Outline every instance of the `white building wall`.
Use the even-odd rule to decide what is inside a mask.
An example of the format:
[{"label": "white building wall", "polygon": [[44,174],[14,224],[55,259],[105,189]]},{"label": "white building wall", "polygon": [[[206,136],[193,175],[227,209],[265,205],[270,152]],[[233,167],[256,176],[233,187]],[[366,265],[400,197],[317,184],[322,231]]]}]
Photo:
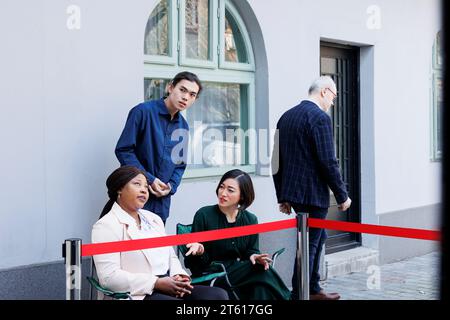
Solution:
[{"label": "white building wall", "polygon": [[[269,62],[270,88],[271,125],[275,126],[279,117],[287,108],[306,96],[306,92],[311,80],[319,74],[319,43],[320,39],[363,46],[374,46],[375,53],[374,58],[374,106],[376,173],[377,212],[381,213],[399,210],[410,207],[416,207],[440,202],[440,163],[430,162],[430,100],[432,47],[435,36],[441,25],[439,1],[409,1],[407,5],[400,1],[354,1],[348,0],[334,3],[327,1],[285,1],[290,10],[285,10],[285,6],[275,6],[267,11],[267,3],[263,1],[252,1],[251,5],[258,16],[264,34]],[[375,5],[379,8],[381,29],[369,29],[366,24],[373,15],[366,10]],[[284,90],[273,90],[279,85],[284,84]],[[363,126],[361,132],[362,137],[368,133]],[[361,104],[362,110],[367,106]]]},{"label": "white building wall", "polygon": [[43,73],[44,47],[43,39],[44,27],[42,16],[42,4],[28,1],[28,7],[25,8],[25,1],[8,1],[2,3],[0,13],[0,29],[2,41],[0,89],[1,110],[0,123],[0,135],[2,142],[2,150],[0,159],[0,201],[2,205],[0,212],[1,221],[0,228],[0,267],[24,264],[48,258],[45,251],[46,227],[46,217],[45,168],[46,162],[44,144],[44,91]]},{"label": "white building wall", "polygon": [[[1,71],[1,106],[0,131],[4,149],[0,162],[2,183],[0,189],[2,223],[0,227],[0,269],[61,259],[61,243],[65,238],[80,237],[84,243],[90,243],[90,229],[106,201],[105,177],[119,165],[114,155],[114,147],[123,127],[128,111],[143,99],[143,41],[146,22],[156,0],[135,0],[131,2],[98,0],[58,1],[19,1],[7,0],[1,2],[0,21],[2,44]],[[368,164],[362,162],[363,192],[363,221],[375,221],[378,214],[435,204],[440,201],[440,163],[430,163],[430,71],[432,44],[440,23],[438,0],[400,1],[310,1],[284,0],[275,5],[273,1],[250,0],[250,4],[259,22],[264,38],[268,62],[269,86],[269,127],[274,128],[280,115],[305,97],[309,84],[319,73],[319,49],[320,39],[367,46],[366,64],[373,65],[374,73],[361,75],[368,91],[361,94],[372,110],[363,110],[365,128],[361,126],[361,141],[373,141],[373,146],[361,146]],[[198,208],[215,202],[215,189],[218,179],[184,180],[172,202],[172,211],[167,227],[169,233],[174,233],[176,222],[189,223]],[[254,180],[257,196],[255,204],[251,208],[263,222],[289,218],[278,212],[271,177],[257,176]],[[81,30],[68,30],[66,8],[73,3],[81,8]],[[367,7],[376,4],[381,10],[381,30],[367,29]]]},{"label": "white building wall", "polygon": [[[133,5],[120,1],[16,1],[8,0],[1,3],[0,15],[3,44],[7,50],[2,50],[2,89],[1,93],[2,113],[0,131],[5,150],[0,160],[2,183],[0,190],[2,202],[1,215],[4,222],[0,227],[0,269],[61,259],[61,245],[64,238],[81,237],[84,243],[90,243],[90,228],[97,218],[107,199],[105,181],[109,173],[119,165],[114,154],[114,148],[130,108],[139,103],[143,98],[143,41],[146,23],[149,14],[155,5],[156,1],[133,1]],[[66,25],[70,15],[65,10],[75,3],[81,10],[81,29],[69,30]]]},{"label": "white building wall", "polygon": [[430,10],[430,1],[414,1],[408,6],[397,3],[387,12],[386,27],[390,29],[388,35],[376,43],[375,106],[376,176],[377,212],[381,214],[387,212],[400,210],[410,207],[418,207],[440,202],[440,175],[441,163],[430,162],[430,111],[432,48],[435,37],[440,28],[440,14],[436,0],[434,9]]}]

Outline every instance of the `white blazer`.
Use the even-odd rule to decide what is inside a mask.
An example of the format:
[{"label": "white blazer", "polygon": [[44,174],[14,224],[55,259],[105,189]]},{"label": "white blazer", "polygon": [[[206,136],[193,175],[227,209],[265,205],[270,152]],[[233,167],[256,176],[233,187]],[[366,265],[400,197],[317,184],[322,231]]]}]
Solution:
[{"label": "white blazer", "polygon": [[[149,296],[153,291],[157,276],[152,273],[152,263],[149,253],[149,249],[138,250],[97,255],[93,256],[100,284],[106,288],[113,291],[129,292],[134,299],[143,299],[147,293]],[[94,224],[92,231],[92,243],[120,241],[134,239],[140,239],[139,232],[134,219],[115,202],[110,212],[104,216]],[[169,255],[160,259],[169,259],[169,272],[170,276],[178,274],[189,275],[183,268],[173,248],[167,251]],[[149,211],[141,209],[139,212],[144,215],[153,228],[162,236],[166,236],[166,234],[163,222],[159,216]],[[103,295],[99,294],[100,299]]]}]

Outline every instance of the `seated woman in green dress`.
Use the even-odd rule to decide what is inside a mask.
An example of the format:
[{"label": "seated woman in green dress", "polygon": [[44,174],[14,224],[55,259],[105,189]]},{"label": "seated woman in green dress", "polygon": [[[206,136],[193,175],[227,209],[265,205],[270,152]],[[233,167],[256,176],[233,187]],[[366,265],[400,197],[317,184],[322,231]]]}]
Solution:
[{"label": "seated woman in green dress", "polygon": [[[198,276],[207,271],[218,271],[211,266],[211,261],[218,261],[224,264],[227,270],[230,282],[241,300],[290,300],[290,292],[278,274],[270,265],[271,260],[269,255],[259,251],[259,237],[257,233],[252,235],[200,243],[193,243],[186,245],[190,250],[186,253],[185,264],[191,271],[194,276]],[[252,203],[255,196],[252,182],[250,176],[241,170],[236,169],[227,172],[221,179],[216,189],[218,204],[201,208],[196,212],[192,227],[192,232],[197,232],[258,224],[257,216],[246,210]],[[214,285],[229,290],[224,279],[218,279]]]}]

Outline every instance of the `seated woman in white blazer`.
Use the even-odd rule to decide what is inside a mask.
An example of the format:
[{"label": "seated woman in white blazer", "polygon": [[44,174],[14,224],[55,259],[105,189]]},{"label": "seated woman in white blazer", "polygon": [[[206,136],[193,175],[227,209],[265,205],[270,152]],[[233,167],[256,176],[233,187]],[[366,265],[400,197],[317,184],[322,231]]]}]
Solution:
[{"label": "seated woman in white blazer", "polygon": [[[135,299],[158,300],[220,300],[229,299],[226,291],[220,288],[197,285],[195,287],[190,284],[191,279],[182,266],[172,247],[162,247],[156,248],[97,255],[93,256],[100,284],[113,291],[128,291]],[[152,212],[142,209],[149,197],[149,186],[144,172],[132,166],[124,166],[115,170],[107,179],[106,184],[110,200],[105,206],[99,219],[94,225],[92,231],[92,243],[108,242],[166,236],[164,225],[160,217]]]}]

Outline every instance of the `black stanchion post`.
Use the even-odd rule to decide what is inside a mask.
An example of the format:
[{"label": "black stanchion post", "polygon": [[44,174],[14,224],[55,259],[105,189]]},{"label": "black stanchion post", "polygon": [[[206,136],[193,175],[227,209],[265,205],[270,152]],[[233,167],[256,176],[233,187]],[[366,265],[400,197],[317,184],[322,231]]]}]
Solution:
[{"label": "black stanchion post", "polygon": [[66,239],[62,247],[62,254],[65,259],[66,281],[66,300],[81,300],[81,245],[82,241],[78,238],[73,238],[71,239]]},{"label": "black stanchion post", "polygon": [[309,300],[309,238],[308,217],[308,213],[296,212],[297,226],[297,250],[296,254],[297,264],[297,268],[296,272],[298,281],[299,294],[298,296],[299,300]]}]

